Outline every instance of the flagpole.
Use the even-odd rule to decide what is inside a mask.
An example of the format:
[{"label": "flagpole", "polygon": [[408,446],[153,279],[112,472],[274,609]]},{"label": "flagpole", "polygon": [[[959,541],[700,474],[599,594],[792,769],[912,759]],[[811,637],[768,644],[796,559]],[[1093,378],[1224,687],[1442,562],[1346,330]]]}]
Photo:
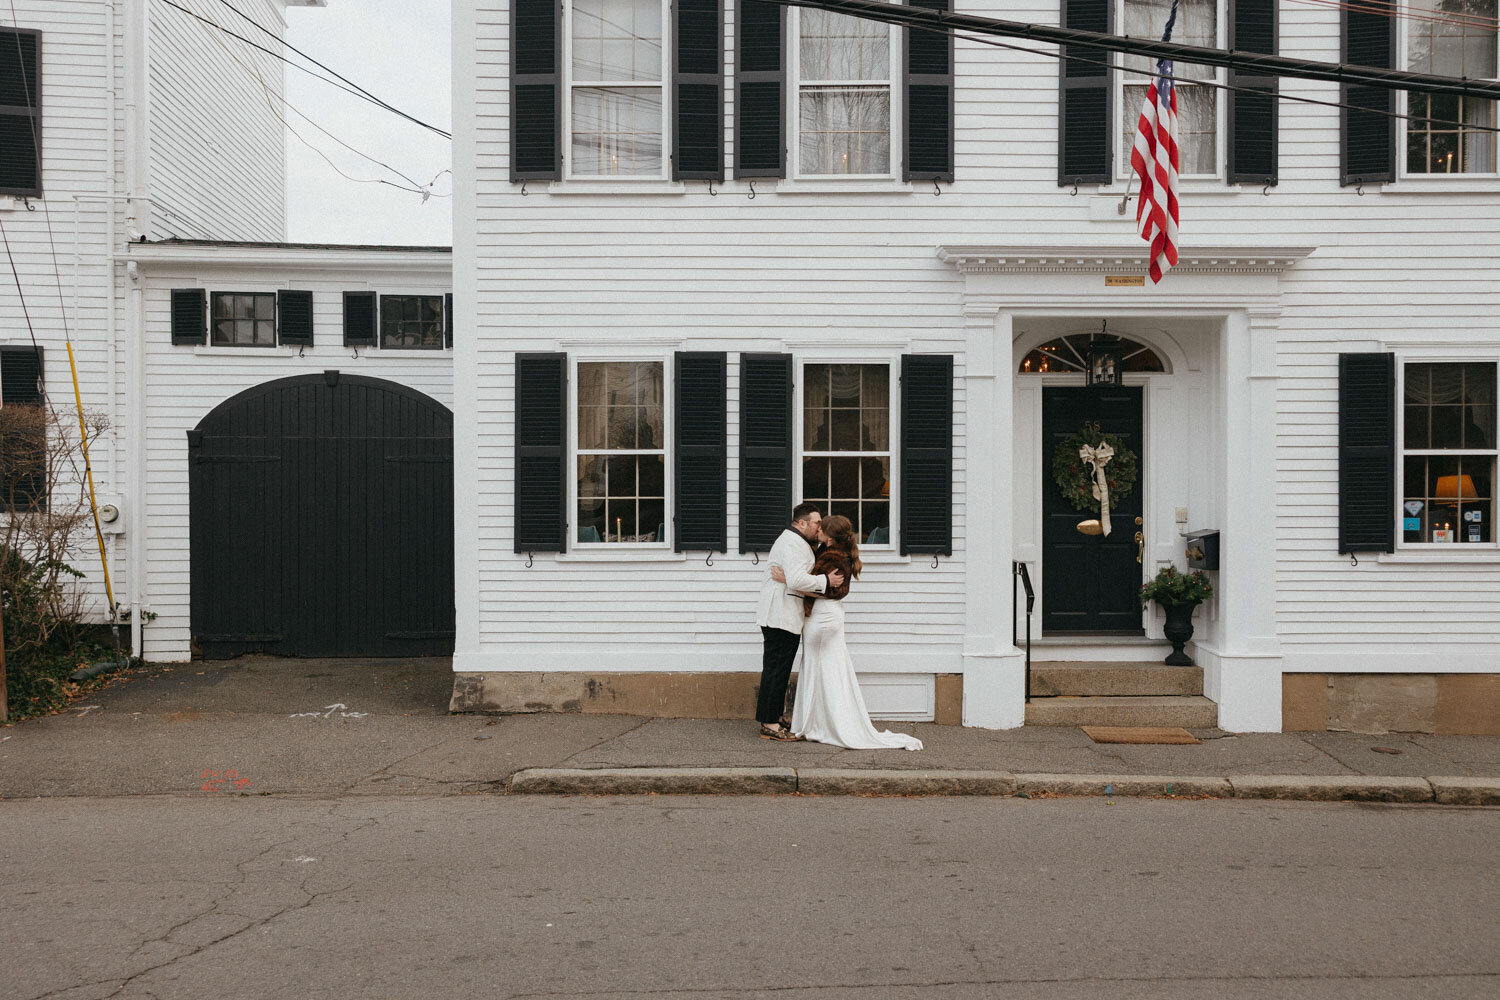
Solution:
[{"label": "flagpole", "polygon": [[1126,214],[1131,194],[1135,172],[1132,170],[1129,175],[1127,183],[1127,189],[1121,202],[1117,207],[1117,214],[1122,216]]}]

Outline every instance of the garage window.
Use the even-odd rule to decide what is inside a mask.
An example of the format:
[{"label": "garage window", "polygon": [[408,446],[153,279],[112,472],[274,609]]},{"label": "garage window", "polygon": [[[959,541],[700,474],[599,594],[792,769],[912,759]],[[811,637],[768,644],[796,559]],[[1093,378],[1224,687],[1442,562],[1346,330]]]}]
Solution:
[{"label": "garage window", "polygon": [[276,347],[276,294],[272,292],[215,292],[212,296],[212,345],[217,346],[240,347]]},{"label": "garage window", "polygon": [[387,349],[442,349],[444,345],[444,298],[440,295],[381,295],[380,300],[381,347]]}]

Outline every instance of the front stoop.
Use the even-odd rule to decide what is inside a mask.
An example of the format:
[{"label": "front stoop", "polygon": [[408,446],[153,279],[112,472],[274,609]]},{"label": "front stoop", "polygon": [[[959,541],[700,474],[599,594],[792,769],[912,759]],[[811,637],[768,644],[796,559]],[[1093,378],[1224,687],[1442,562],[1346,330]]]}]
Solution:
[{"label": "front stoop", "polygon": [[1186,696],[1201,695],[1203,690],[1203,673],[1200,667],[1178,667],[1159,664],[1120,662],[1042,662],[1032,664],[1031,691],[1032,697],[1079,696]]},{"label": "front stoop", "polygon": [[1209,729],[1217,726],[1218,709],[1215,703],[1203,696],[1160,697],[1156,696],[1063,696],[1047,698],[1035,698],[1026,706],[1025,723],[1031,725],[1078,727],[1089,725],[1138,727],[1143,726],[1168,726],[1189,729]]},{"label": "front stoop", "polygon": [[1177,667],[1153,664],[1104,661],[1100,662],[1045,662],[1032,664],[1031,697],[1024,718],[1028,725],[1055,726],[1168,726],[1192,729],[1214,728],[1218,721],[1217,705],[1202,695],[1203,675],[1200,667]]}]

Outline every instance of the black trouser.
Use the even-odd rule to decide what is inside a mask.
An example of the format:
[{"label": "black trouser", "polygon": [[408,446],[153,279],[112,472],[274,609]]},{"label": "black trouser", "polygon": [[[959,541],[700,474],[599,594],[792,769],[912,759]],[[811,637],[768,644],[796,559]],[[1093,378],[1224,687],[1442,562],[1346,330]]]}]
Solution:
[{"label": "black trouser", "polygon": [[791,670],[801,639],[799,634],[776,628],[762,626],[763,640],[763,667],[757,707],[757,720],[764,724],[778,722],[785,708],[787,691]]}]

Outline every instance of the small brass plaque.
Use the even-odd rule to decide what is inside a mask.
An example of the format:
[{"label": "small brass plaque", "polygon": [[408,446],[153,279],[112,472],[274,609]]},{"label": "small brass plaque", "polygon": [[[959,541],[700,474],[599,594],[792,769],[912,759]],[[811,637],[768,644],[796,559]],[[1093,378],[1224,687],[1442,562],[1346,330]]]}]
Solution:
[{"label": "small brass plaque", "polygon": [[1107,287],[1144,287],[1145,279],[1144,275],[1107,275],[1105,281]]}]

